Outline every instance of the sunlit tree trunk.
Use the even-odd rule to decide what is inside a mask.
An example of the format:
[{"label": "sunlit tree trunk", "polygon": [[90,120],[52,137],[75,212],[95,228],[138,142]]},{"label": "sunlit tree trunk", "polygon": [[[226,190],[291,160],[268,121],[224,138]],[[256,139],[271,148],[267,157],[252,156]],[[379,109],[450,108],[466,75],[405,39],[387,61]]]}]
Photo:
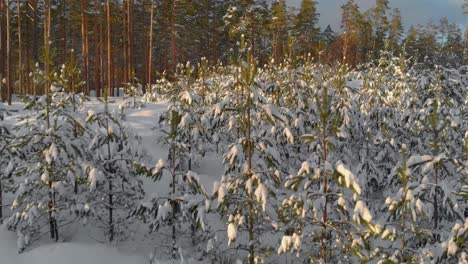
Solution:
[{"label": "sunlit tree trunk", "polygon": [[6,85],[4,85],[3,80],[5,78],[6,74],[6,64],[5,60],[6,56],[5,51],[5,44],[6,46],[5,39],[6,41],[5,28],[4,21],[5,21],[4,17],[4,13],[5,5],[3,0],[0,0],[0,100],[5,100],[6,96],[5,89],[2,88]]},{"label": "sunlit tree trunk", "polygon": [[128,0],[128,28],[129,32],[128,37],[128,56],[129,60],[128,75],[130,81],[133,82],[135,77],[134,74],[135,74],[134,61],[134,20],[133,16],[134,8],[134,0]]},{"label": "sunlit tree trunk", "polygon": [[102,36],[101,36],[100,13],[100,0],[95,0],[94,4],[95,6],[94,23],[94,27],[93,31],[94,31],[93,37],[94,45],[94,87],[95,92],[97,97],[102,96],[102,90],[101,85],[102,87],[101,76],[102,71],[101,54],[101,40]]},{"label": "sunlit tree trunk", "polygon": [[11,84],[11,45],[10,41],[11,43],[10,37],[11,39],[10,24],[10,0],[6,0],[6,78],[7,94],[8,104],[11,105],[12,101],[13,87]]},{"label": "sunlit tree trunk", "polygon": [[154,17],[154,0],[151,0],[150,20],[149,38],[148,51],[148,71],[147,75],[148,75],[147,79],[148,83],[148,88],[151,92],[152,74],[152,59],[153,39],[153,27],[154,21],[153,23]]},{"label": "sunlit tree trunk", "polygon": [[123,35],[122,33],[123,41],[123,68],[122,79],[123,83],[127,83],[129,82],[128,73],[129,64],[128,53],[128,41],[129,31],[128,26],[129,28],[128,21],[128,13],[129,11],[127,7],[128,7],[128,2],[127,0],[123,0],[122,3],[122,23]]},{"label": "sunlit tree trunk", "polygon": [[177,53],[176,48],[176,12],[177,8],[176,3],[177,0],[172,0],[171,13],[171,65],[172,71],[175,71],[177,65],[176,58]]},{"label": "sunlit tree trunk", "polygon": [[83,66],[83,72],[85,83],[86,81],[85,88],[85,94],[88,95],[90,90],[89,79],[89,51],[88,44],[89,46],[88,35],[88,17],[87,12],[88,4],[88,0],[82,0],[81,5],[81,16],[82,22],[81,26],[82,44]]},{"label": "sunlit tree trunk", "polygon": [[106,0],[106,28],[107,34],[106,32],[107,48],[107,93],[108,97],[113,95],[112,88],[112,63],[111,36],[111,29],[110,4],[110,0]]},{"label": "sunlit tree trunk", "polygon": [[25,93],[23,85],[23,68],[22,47],[22,41],[21,14],[21,1],[17,0],[17,27],[18,47],[18,61],[19,81],[19,92],[24,94]]}]

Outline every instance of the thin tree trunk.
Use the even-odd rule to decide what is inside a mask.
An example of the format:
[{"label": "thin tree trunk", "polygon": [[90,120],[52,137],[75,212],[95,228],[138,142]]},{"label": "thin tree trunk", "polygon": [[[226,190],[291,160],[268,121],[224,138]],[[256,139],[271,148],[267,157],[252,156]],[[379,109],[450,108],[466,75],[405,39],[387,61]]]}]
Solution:
[{"label": "thin tree trunk", "polygon": [[[327,251],[327,247],[326,243],[327,237],[327,217],[328,219],[327,210],[327,204],[328,180],[328,176],[326,170],[324,173],[324,190],[323,188],[325,199],[325,205],[322,216],[323,228],[322,233],[321,252],[321,256],[324,261],[326,259]],[[327,161],[327,122],[326,118],[322,117],[322,138],[323,160],[323,164],[325,165]],[[327,96],[326,92],[324,96]]]},{"label": "thin tree trunk", "polygon": [[105,77],[106,75],[104,66],[105,62],[105,56],[104,51],[105,43],[104,45],[105,29],[105,23],[102,16],[103,16],[104,11],[103,10],[101,14],[100,12],[99,21],[100,21],[99,28],[99,64],[100,72],[99,76],[100,82],[100,96],[104,98],[107,94],[107,90],[105,82]]},{"label": "thin tree trunk", "polygon": [[160,70],[163,71],[168,69],[168,48],[167,43],[168,31],[167,27],[168,23],[168,0],[162,0],[162,31],[161,35],[164,36],[160,38],[160,45],[162,48],[162,62],[160,66]]},{"label": "thin tree trunk", "polygon": [[107,90],[108,97],[113,95],[112,86],[112,63],[111,40],[111,36],[110,5],[110,0],[107,0],[106,5],[106,20],[107,40]]},{"label": "thin tree trunk", "polygon": [[177,241],[176,240],[176,211],[177,207],[176,196],[175,191],[176,193],[176,176],[177,178],[176,169],[176,147],[175,143],[177,130],[177,123],[178,115],[176,111],[172,111],[171,114],[171,152],[171,157],[170,159],[172,171],[172,191],[171,195],[172,217],[172,258],[175,259],[177,254],[176,245]]},{"label": "thin tree trunk", "polygon": [[0,181],[0,224],[3,224],[3,188],[1,180]]},{"label": "thin tree trunk", "polygon": [[18,45],[18,52],[19,80],[19,92],[23,94],[25,93],[23,85],[23,69],[22,50],[22,39],[21,20],[21,10],[20,5],[21,7],[21,1],[17,0],[17,25]]},{"label": "thin tree trunk", "polygon": [[125,84],[129,82],[128,73],[129,62],[128,55],[128,37],[129,33],[128,24],[128,13],[129,11],[127,7],[128,7],[128,0],[123,0],[122,3],[122,23],[123,35],[122,33],[123,41],[123,71],[122,80]]},{"label": "thin tree trunk", "polygon": [[[254,238],[255,240],[254,217],[255,214],[254,209],[254,199],[253,192],[250,192],[249,195],[248,208],[249,206],[249,264],[255,264],[255,251]],[[247,124],[248,128],[247,132],[248,146],[248,170],[249,178],[253,177],[252,163],[253,149],[253,145],[251,135],[251,128],[250,107],[251,98],[250,100],[250,92],[247,96],[249,97],[247,100],[248,102],[247,113]]]},{"label": "thin tree trunk", "polygon": [[34,63],[38,62],[39,58],[38,49],[39,51],[38,44],[38,36],[39,38],[38,30],[39,26],[38,9],[38,5],[37,0],[32,0],[32,3],[31,3],[33,15],[32,14],[33,21],[32,38],[32,45],[33,57]]},{"label": "thin tree trunk", "polygon": [[438,199],[437,195],[438,187],[438,170],[437,166],[438,166],[436,163],[435,168],[435,182],[434,200],[434,229],[437,229],[438,227],[438,220],[439,216],[438,207]]},{"label": "thin tree trunk", "polygon": [[4,41],[6,40],[5,32],[4,19],[4,7],[5,5],[3,0],[0,0],[0,100],[5,100],[6,96],[6,92],[4,92],[3,85],[3,78],[6,76],[5,71],[6,67],[5,56],[6,58],[5,49],[5,45]]},{"label": "thin tree trunk", "polygon": [[[112,177],[109,177],[108,182],[108,187],[109,191],[108,196],[108,201],[109,205],[108,207],[109,217],[108,221],[109,229],[109,242],[112,242],[114,239],[114,231],[113,210],[113,192]],[[110,141],[109,136],[111,135],[107,135],[107,142],[108,160],[111,160],[111,156]],[[107,111],[107,105],[108,101],[106,95],[106,113]],[[109,174],[110,172],[110,165],[109,164],[107,169]],[[107,128],[109,128],[109,125],[107,121]]]},{"label": "thin tree trunk", "polygon": [[[45,87],[46,99],[46,110],[47,128],[50,129],[49,112],[49,99],[50,77],[50,67],[51,63],[50,48],[50,36],[51,14],[51,0],[47,0],[45,3],[44,27],[44,31],[45,59],[45,70],[44,70],[46,77]],[[49,192],[49,201],[48,208],[50,231],[51,239],[55,239],[55,241],[58,241],[58,229],[56,219],[54,214],[56,201],[55,200],[55,193],[52,189],[52,184],[54,180],[54,175],[53,171],[49,171],[50,177],[48,184]]]},{"label": "thin tree trunk", "polygon": [[88,17],[87,12],[88,4],[88,0],[82,0],[81,5],[81,9],[82,13],[81,16],[82,20],[81,31],[82,39],[82,43],[83,67],[84,79],[86,83],[85,84],[85,89],[84,94],[89,95],[90,88],[89,81],[89,53],[88,42],[89,44],[88,37]]},{"label": "thin tree trunk", "polygon": [[67,43],[66,45],[67,37],[67,28],[66,30],[67,24],[65,19],[64,10],[65,6],[63,2],[63,0],[61,0],[57,6],[59,10],[60,18],[59,20],[58,18],[58,22],[60,26],[60,30],[58,34],[60,34],[60,40],[57,45],[57,60],[59,65],[65,64],[66,60],[66,53],[67,47],[66,49]]},{"label": "thin tree trunk", "polygon": [[[213,19],[211,19],[211,37],[212,37],[210,45],[211,47],[209,54],[210,54],[209,58],[212,66],[216,64],[217,56],[217,37],[216,20],[215,15],[213,15]],[[210,4],[209,6],[211,6],[211,1]]]},{"label": "thin tree trunk", "polygon": [[[403,200],[402,207],[403,205],[402,212],[402,236],[401,240],[402,248],[402,262],[405,263],[406,259],[405,249],[406,245],[406,240],[405,236],[406,232],[406,210],[407,202],[406,204],[407,188],[407,181],[406,177],[409,175],[406,175],[406,171],[401,172],[404,174],[403,184],[402,189],[403,187],[402,202]],[[402,158],[404,158],[404,167],[406,170],[406,156]]]},{"label": "thin tree trunk", "polygon": [[100,62],[101,54],[100,50],[101,46],[101,42],[100,17],[99,13],[100,11],[100,5],[99,0],[95,0],[94,5],[95,3],[95,9],[94,22],[93,36],[94,46],[94,84],[93,88],[95,91],[96,97],[98,97],[102,96],[101,93],[101,80],[100,82],[101,74],[101,66]]},{"label": "thin tree trunk", "polygon": [[134,83],[133,82],[135,78],[134,57],[134,21],[133,17],[134,7],[134,0],[128,0],[128,24],[129,28],[128,45],[128,56],[129,60],[128,75],[130,82]]},{"label": "thin tree trunk", "polygon": [[[25,32],[25,38],[26,40],[24,44],[25,48],[26,55],[25,56],[25,74],[24,76],[25,94],[32,94],[31,85],[31,77],[28,75],[31,71],[31,52],[30,48],[31,38],[31,27],[32,27],[31,23],[31,19],[27,19],[26,18],[25,27],[26,25]],[[27,4],[25,10],[26,11],[26,15],[28,18],[32,18],[32,17],[29,13],[29,7],[31,6],[29,0],[27,2]]]},{"label": "thin tree trunk", "polygon": [[46,3],[44,19],[44,37],[45,59],[45,63],[44,63],[46,79],[45,84],[44,91],[47,95],[49,94],[50,84],[50,63],[51,65],[50,58],[50,36],[51,4],[50,0],[46,0]]},{"label": "thin tree trunk", "polygon": [[7,95],[8,105],[11,105],[12,101],[13,88],[11,84],[11,49],[10,44],[11,46],[11,39],[10,41],[11,36],[10,29],[10,0],[6,0],[6,77]]},{"label": "thin tree trunk", "polygon": [[151,0],[150,20],[149,38],[148,53],[148,69],[147,78],[148,88],[150,91],[151,93],[152,73],[152,59],[153,39],[153,27],[154,21],[153,23],[154,17],[154,0]]},{"label": "thin tree trunk", "polygon": [[175,72],[177,64],[176,59],[176,13],[176,1],[178,0],[172,0],[171,15],[171,68],[173,72]]}]

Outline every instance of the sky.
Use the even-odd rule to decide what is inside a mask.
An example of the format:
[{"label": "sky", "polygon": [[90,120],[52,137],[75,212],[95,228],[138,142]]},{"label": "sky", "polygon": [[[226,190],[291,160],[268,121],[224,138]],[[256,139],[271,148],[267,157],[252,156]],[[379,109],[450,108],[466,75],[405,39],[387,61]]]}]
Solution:
[{"label": "sky", "polygon": [[[425,24],[432,19],[433,22],[438,22],[443,17],[447,17],[452,22],[456,22],[460,27],[464,29],[466,25],[468,17],[463,14],[462,5],[464,0],[389,0],[391,8],[399,8],[401,12],[405,28],[408,29],[410,25]],[[341,7],[347,0],[317,0],[320,17],[319,21],[321,28],[325,28],[329,23],[334,31],[340,31],[341,11]],[[362,11],[369,9],[375,5],[375,0],[355,0],[360,6]],[[289,5],[299,7],[302,0],[286,0]]]}]

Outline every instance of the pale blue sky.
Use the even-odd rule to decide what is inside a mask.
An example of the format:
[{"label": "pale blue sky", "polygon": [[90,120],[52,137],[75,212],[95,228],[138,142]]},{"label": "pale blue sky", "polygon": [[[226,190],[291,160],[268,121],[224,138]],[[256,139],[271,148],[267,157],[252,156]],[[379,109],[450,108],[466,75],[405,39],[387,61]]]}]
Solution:
[{"label": "pale blue sky", "polygon": [[[462,8],[463,0],[390,0],[390,4],[392,8],[399,8],[401,11],[404,23],[406,28],[412,24],[424,24],[432,19],[434,22],[438,22],[441,17],[447,17],[451,22],[455,22],[464,28],[467,20],[467,16],[463,14]],[[322,28],[329,24],[331,25],[334,31],[340,31],[341,11],[341,5],[347,1],[345,0],[317,0],[318,4],[318,10],[320,14],[320,24]],[[356,0],[362,10],[366,10],[375,5],[375,0]],[[301,0],[286,0],[288,5],[299,7]]]}]

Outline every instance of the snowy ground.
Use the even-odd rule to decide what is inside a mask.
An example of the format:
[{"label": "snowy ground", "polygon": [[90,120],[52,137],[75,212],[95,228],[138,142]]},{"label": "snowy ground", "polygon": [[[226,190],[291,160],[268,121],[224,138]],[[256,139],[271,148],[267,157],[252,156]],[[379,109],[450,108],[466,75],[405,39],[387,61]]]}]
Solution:
[{"label": "snowy ground", "polygon": [[[62,243],[44,243],[32,248],[21,254],[17,254],[16,237],[14,233],[1,229],[0,234],[0,264],[40,264],[44,263],[51,264],[64,264],[84,263],[95,264],[127,264],[148,263],[152,249],[151,245],[138,243],[134,244],[127,243],[116,245],[109,245],[105,243],[101,243],[92,231],[83,231],[79,234],[68,238]],[[161,158],[165,158],[167,154],[166,148],[157,142],[161,133],[156,127],[159,115],[167,109],[167,104],[161,103],[147,103],[144,108],[138,109],[127,108],[127,126],[142,137],[142,144],[147,154],[147,160],[148,164],[154,164]],[[207,191],[210,192],[214,181],[219,179],[223,172],[221,158],[209,153],[194,170],[199,176]],[[149,179],[144,179],[144,189],[148,197],[168,187],[164,182],[154,182]],[[21,114],[22,104],[17,102],[7,108],[14,114],[7,118],[6,122],[15,122],[16,117]],[[85,109],[92,109],[97,112],[104,110],[104,105],[95,99],[85,104]],[[111,99],[110,110],[117,110],[122,98]],[[133,239],[138,240],[138,232]]]},{"label": "snowy ground", "polygon": [[0,263],[5,264],[61,264],[65,263],[70,264],[83,264],[85,263],[96,264],[100,263],[105,264],[118,264],[141,263],[148,263],[147,258],[142,255],[137,255],[126,252],[121,252],[117,249],[104,244],[78,243],[56,243],[44,245],[21,254],[17,254],[16,243],[16,235],[8,231],[0,231]]}]

